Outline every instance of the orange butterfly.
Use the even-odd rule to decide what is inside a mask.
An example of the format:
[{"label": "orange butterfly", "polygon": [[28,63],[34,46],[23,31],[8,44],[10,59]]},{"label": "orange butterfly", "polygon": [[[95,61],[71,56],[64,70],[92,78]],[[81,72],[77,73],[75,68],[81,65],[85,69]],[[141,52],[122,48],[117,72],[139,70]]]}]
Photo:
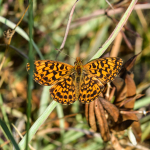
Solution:
[{"label": "orange butterfly", "polygon": [[[53,99],[58,102],[62,104],[71,104],[78,100],[78,98],[81,103],[88,103],[93,101],[97,97],[98,97],[103,90],[104,88],[104,84],[113,80],[114,78],[119,72],[121,68],[123,62],[121,58],[115,57],[102,58],[96,59],[84,65],[82,65],[82,63],[79,57],[77,57],[75,62],[75,66],[74,66],[64,63],[58,61],[46,60],[38,60],[34,62],[35,67],[34,76],[34,80],[41,85],[52,86],[50,89],[50,93]],[[30,65],[31,64],[27,63],[27,71],[31,70],[30,69]]]}]

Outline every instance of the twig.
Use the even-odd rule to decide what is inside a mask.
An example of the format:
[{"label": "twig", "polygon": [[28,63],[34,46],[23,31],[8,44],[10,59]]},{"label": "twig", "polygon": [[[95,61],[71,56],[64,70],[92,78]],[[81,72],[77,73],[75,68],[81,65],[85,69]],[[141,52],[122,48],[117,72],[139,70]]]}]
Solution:
[{"label": "twig", "polygon": [[4,35],[7,39],[8,37],[8,40],[5,52],[4,56],[0,65],[0,72],[1,70],[3,65],[6,59],[7,52],[9,48],[9,46],[11,42],[13,36],[15,32],[16,27],[19,26],[19,25],[21,22],[25,14],[29,7],[29,4],[25,11],[19,22],[17,24],[13,30],[10,29],[5,32],[4,31]]},{"label": "twig", "polygon": [[145,115],[150,112],[150,111],[122,111],[121,109],[120,113],[123,114],[134,114],[132,113],[139,114],[144,114]]},{"label": "twig", "polygon": [[[71,24],[70,29],[74,28],[83,24],[92,19],[97,18],[95,17],[100,17],[100,15],[105,15],[106,11],[103,9],[99,10],[98,10],[89,15],[88,15],[84,17],[82,17],[73,21],[72,26]],[[110,16],[121,13],[124,11],[124,8],[115,8],[117,9],[109,10],[108,9],[107,14]],[[150,9],[150,4],[136,4],[134,8],[134,10],[143,9]]]},{"label": "twig", "polygon": [[75,8],[77,3],[79,0],[77,0],[73,6],[70,13],[69,18],[66,29],[65,35],[62,43],[60,47],[60,49],[56,57],[56,59],[57,59],[60,53],[63,49],[67,38],[70,26],[72,18],[74,11]]},{"label": "twig", "polygon": [[128,8],[119,22],[114,30],[104,44],[103,44],[101,48],[100,47],[98,51],[91,59],[91,60],[94,59],[98,58],[100,56],[105,52],[108,47],[113,41],[121,30],[125,24],[131,13],[134,8],[134,7],[138,0],[132,0]]}]

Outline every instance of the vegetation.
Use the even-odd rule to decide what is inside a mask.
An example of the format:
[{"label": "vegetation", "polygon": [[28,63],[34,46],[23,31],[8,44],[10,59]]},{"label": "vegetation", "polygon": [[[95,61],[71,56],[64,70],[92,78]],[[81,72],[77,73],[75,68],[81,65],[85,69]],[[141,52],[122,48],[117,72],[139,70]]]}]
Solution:
[{"label": "vegetation", "polygon": [[[127,9],[131,5],[131,1],[120,1],[112,0],[110,6],[106,1],[102,0],[71,1],[69,0],[50,0],[33,1],[33,8],[30,0],[30,8],[24,14],[29,2],[20,0],[18,1],[0,1],[0,45],[1,49],[0,54],[0,110],[0,148],[5,150],[10,149],[28,148],[27,141],[30,141],[29,149],[40,149],[44,150],[57,149],[70,149],[74,150],[79,149],[85,150],[98,149],[150,149],[150,72],[149,68],[150,62],[150,50],[149,13],[150,5],[147,0],[138,1],[134,9],[130,8],[131,14],[128,12],[126,16],[124,15]],[[51,99],[49,92],[49,86],[42,86],[34,82],[32,78],[32,68],[29,75],[26,70],[26,65],[29,61],[31,65],[34,60],[45,59],[56,60],[73,65],[76,57],[80,56],[83,61],[83,65],[92,59],[108,56],[122,58],[124,64],[118,76],[114,81],[107,85],[101,96],[92,103],[84,105],[77,101],[71,105],[61,105]],[[13,33],[7,29],[14,28],[23,15],[23,19],[20,23],[18,28],[12,38],[7,37]],[[116,24],[125,25],[122,29]],[[70,27],[67,31],[68,26],[71,21]],[[137,0],[132,0],[133,4]],[[112,38],[115,38],[114,42]]]}]

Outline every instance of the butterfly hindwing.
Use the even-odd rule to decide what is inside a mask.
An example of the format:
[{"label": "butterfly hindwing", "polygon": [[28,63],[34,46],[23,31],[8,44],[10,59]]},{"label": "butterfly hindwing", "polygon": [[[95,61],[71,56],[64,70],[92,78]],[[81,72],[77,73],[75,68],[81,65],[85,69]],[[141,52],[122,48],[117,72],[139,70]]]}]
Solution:
[{"label": "butterfly hindwing", "polygon": [[91,102],[96,99],[103,90],[104,88],[104,86],[98,79],[93,76],[89,74],[84,74],[83,79],[81,83],[81,86],[79,92],[79,101],[82,103],[87,103]]},{"label": "butterfly hindwing", "polygon": [[[52,85],[57,82],[68,74],[69,74],[70,70],[74,67],[68,64],[62,63],[57,61],[45,60],[38,60],[34,62],[34,80],[38,83],[42,85],[44,85],[48,86]],[[30,69],[30,65],[31,64],[27,63],[27,71],[31,70]]]},{"label": "butterfly hindwing", "polygon": [[62,79],[51,87],[50,89],[50,93],[53,99],[58,102],[62,104],[71,104],[75,102],[77,100],[75,91],[75,87],[74,76],[70,75],[66,76],[66,77]]}]

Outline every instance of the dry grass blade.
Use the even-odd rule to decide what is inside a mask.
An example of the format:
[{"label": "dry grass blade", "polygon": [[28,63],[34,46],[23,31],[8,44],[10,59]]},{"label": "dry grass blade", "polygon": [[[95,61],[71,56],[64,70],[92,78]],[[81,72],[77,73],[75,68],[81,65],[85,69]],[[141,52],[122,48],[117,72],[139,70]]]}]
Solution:
[{"label": "dry grass blade", "polygon": [[[21,138],[23,138],[23,136],[22,135],[14,124],[11,125],[15,128],[15,129],[17,133],[18,133]],[[29,144],[28,144],[31,150],[36,150]]]}]

